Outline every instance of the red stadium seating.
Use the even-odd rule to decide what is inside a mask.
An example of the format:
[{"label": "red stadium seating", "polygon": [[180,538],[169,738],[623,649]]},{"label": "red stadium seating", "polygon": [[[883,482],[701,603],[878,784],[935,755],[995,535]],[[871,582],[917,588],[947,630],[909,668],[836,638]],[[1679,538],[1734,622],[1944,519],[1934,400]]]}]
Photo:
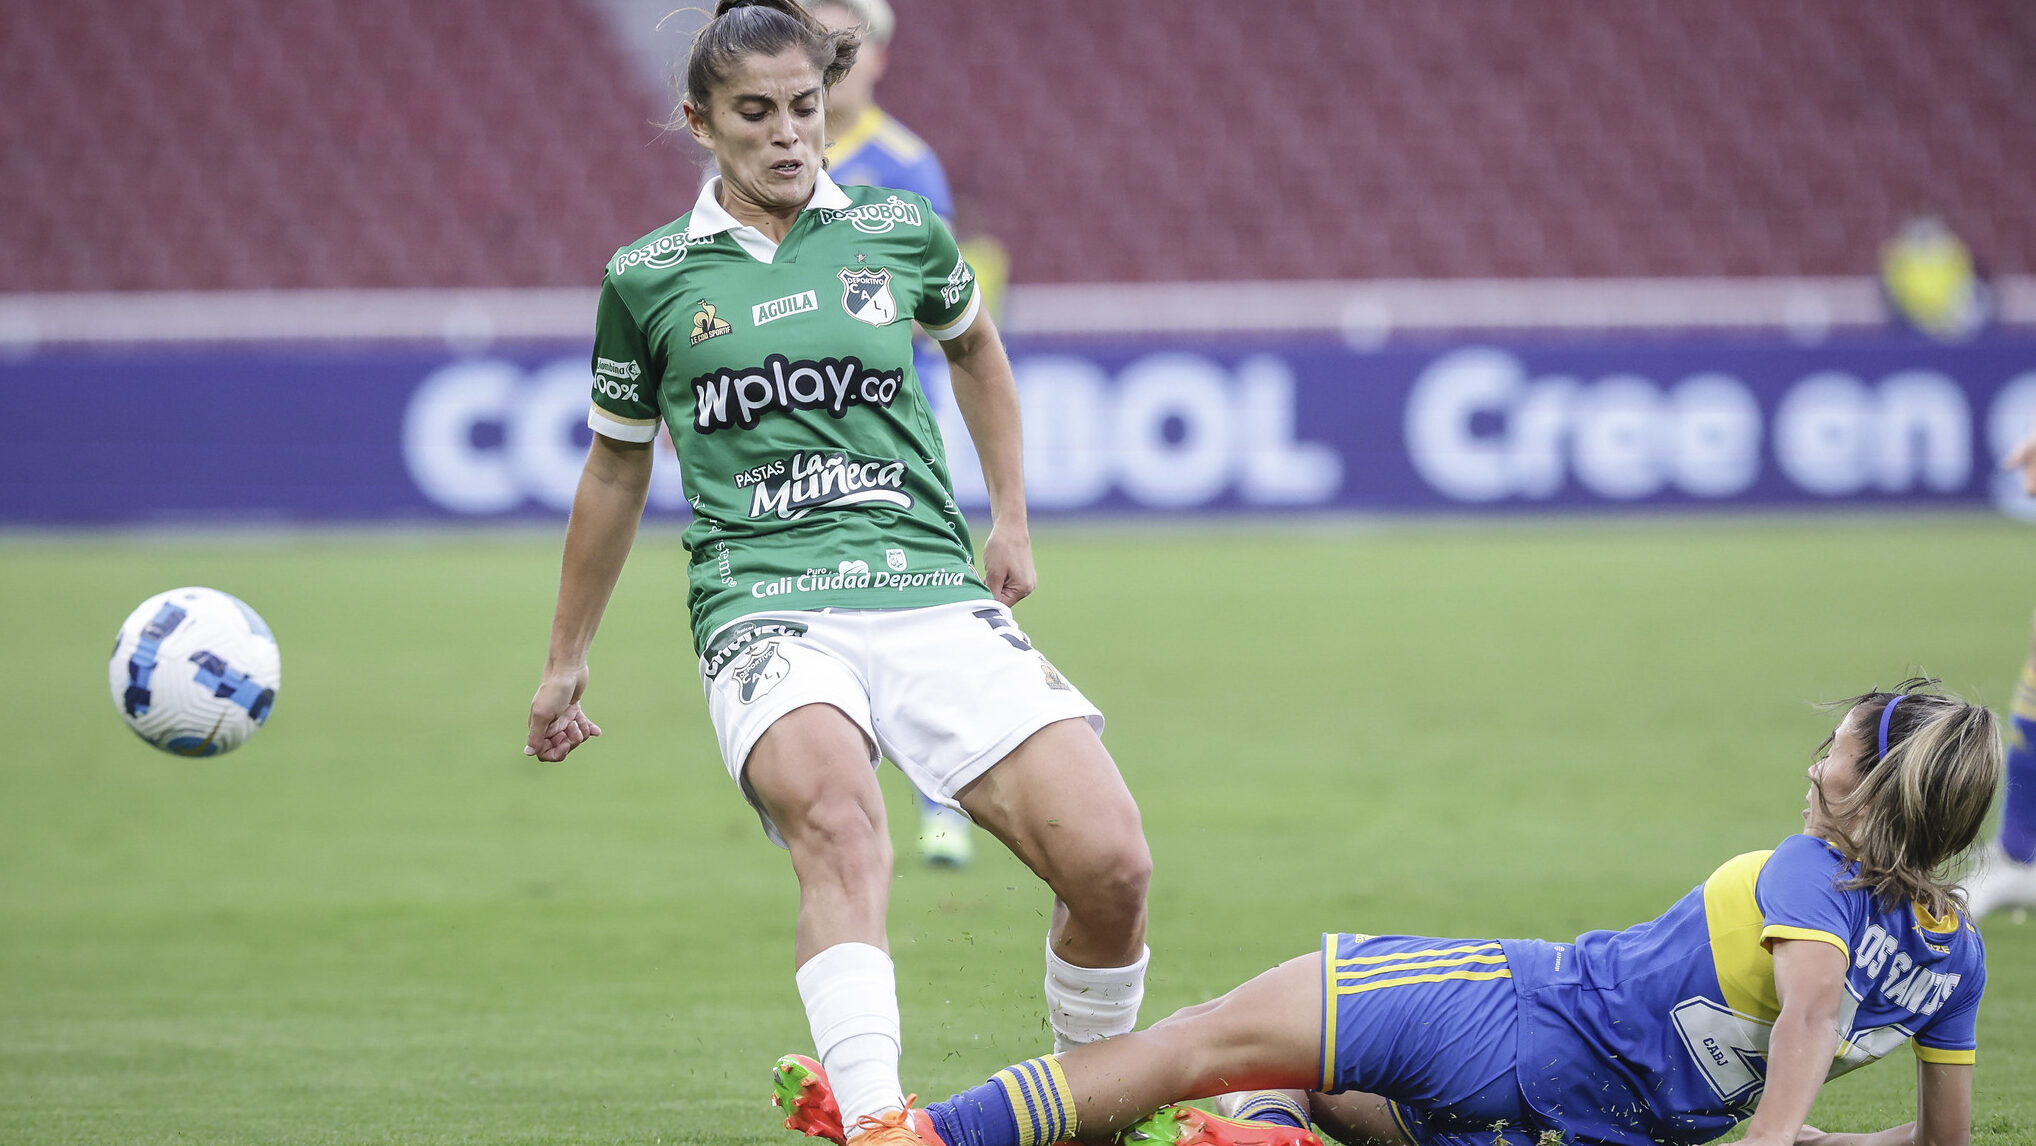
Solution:
[{"label": "red stadium seating", "polygon": [[[1862,8],[1803,0],[1718,0],[1704,5],[1438,5],[1379,0],[1286,0],[1261,6],[1203,0],[1026,0],[1018,5],[894,0],[900,26],[884,103],[938,149],[961,199],[964,225],[1004,239],[1020,282],[1869,273],[1877,244],[1915,212],[1942,214],[1996,272],[2036,273],[2036,213],[2027,190],[2036,162],[2036,104],[2023,91],[2036,46],[2036,9],[2017,0],[1959,0]],[[698,181],[692,151],[651,126],[658,99],[615,46],[596,0],[503,4],[477,0],[147,0],[0,1],[0,291],[591,284],[611,249],[687,209]]]},{"label": "red stadium seating", "polygon": [[900,30],[885,105],[934,143],[979,227],[1008,239],[1020,280],[1855,274],[1873,270],[1875,246],[1913,212],[1941,213],[1996,272],[2036,271],[2036,211],[2024,189],[2036,162],[2036,110],[2017,78],[2036,51],[2036,9],[2008,0],[1850,8],[1797,0],[1726,0],[1700,5],[1437,5],[1374,0],[1288,0],[1268,5],[1160,0],[1037,0],[988,8],[942,0],[895,0]]},{"label": "red stadium seating", "polygon": [[655,103],[592,9],[565,3],[498,4],[480,0],[354,0],[274,4],[251,0],[63,0],[5,0],[0,56],[0,290],[569,285],[595,281],[613,248],[686,210],[698,184],[694,158],[652,127]]}]

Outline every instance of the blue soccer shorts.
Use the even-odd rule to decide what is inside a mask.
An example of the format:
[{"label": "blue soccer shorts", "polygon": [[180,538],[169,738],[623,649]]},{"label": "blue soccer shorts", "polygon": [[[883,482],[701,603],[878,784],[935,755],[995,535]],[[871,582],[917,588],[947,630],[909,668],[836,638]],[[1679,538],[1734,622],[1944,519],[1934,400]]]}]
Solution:
[{"label": "blue soccer shorts", "polygon": [[1540,1133],[1520,1092],[1517,1069],[1518,1006],[1505,954],[1498,941],[1333,934],[1324,935],[1322,1070],[1320,1090],[1328,1093],[1355,1090],[1386,1097],[1406,1135],[1423,1146],[1532,1146]]}]

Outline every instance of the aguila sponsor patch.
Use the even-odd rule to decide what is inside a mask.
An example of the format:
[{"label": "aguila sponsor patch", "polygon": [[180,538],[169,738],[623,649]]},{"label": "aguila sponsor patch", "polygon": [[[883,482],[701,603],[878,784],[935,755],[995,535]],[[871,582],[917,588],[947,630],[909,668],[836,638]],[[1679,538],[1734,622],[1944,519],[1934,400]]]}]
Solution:
[{"label": "aguila sponsor patch", "polygon": [[760,303],[752,307],[752,324],[759,327],[783,318],[818,310],[817,292],[810,290]]}]

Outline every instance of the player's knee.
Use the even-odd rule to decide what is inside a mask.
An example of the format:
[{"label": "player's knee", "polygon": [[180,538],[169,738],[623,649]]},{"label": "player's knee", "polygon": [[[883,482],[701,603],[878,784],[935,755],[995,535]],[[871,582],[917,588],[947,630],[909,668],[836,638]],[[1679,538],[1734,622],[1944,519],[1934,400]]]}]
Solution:
[{"label": "player's knee", "polygon": [[1130,925],[1143,919],[1152,870],[1151,855],[1141,835],[1115,841],[1091,854],[1083,870],[1067,881],[1070,886],[1057,891],[1072,913],[1094,922]]},{"label": "player's knee", "polygon": [[1235,1089],[1240,1082],[1250,1089],[1282,1089],[1306,1085],[1311,1077],[1307,1071],[1296,1069],[1292,1053],[1279,1032],[1260,1015],[1245,1013],[1206,1016],[1207,1029],[1197,1037],[1203,1050],[1199,1060],[1198,1092]]},{"label": "player's knee", "polygon": [[1180,1009],[1153,1024],[1153,1028],[1170,1027],[1188,1022],[1218,1006],[1222,1000],[1218,999],[1191,1005]]},{"label": "player's knee", "polygon": [[1268,1056],[1265,1042],[1255,1029],[1250,1016],[1224,1006],[1223,999],[1175,1014],[1151,1029],[1169,1040],[1184,1075],[1191,1081],[1195,1093],[1210,1093],[1237,1088],[1244,1079],[1260,1079]]},{"label": "player's knee", "polygon": [[882,819],[860,801],[850,798],[826,798],[803,804],[777,826],[796,855],[808,857],[832,864],[859,869],[889,865],[889,842]]}]

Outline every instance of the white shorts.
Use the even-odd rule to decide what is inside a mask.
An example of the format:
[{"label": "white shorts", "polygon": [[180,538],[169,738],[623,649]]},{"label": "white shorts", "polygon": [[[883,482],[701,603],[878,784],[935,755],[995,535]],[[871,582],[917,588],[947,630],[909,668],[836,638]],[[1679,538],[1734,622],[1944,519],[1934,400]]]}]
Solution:
[{"label": "white shorts", "polygon": [[1099,710],[1057,671],[1017,627],[1009,609],[992,599],[907,609],[786,611],[751,614],[715,630],[700,662],[701,680],[724,761],[774,843],[785,843],[742,776],[749,753],[772,723],[794,709],[819,702],[837,707],[861,729],[871,748],[871,766],[886,756],[925,794],[943,805],[959,808],[953,796],[1035,732],[1062,719],[1083,718],[1100,735],[1104,722]]}]

